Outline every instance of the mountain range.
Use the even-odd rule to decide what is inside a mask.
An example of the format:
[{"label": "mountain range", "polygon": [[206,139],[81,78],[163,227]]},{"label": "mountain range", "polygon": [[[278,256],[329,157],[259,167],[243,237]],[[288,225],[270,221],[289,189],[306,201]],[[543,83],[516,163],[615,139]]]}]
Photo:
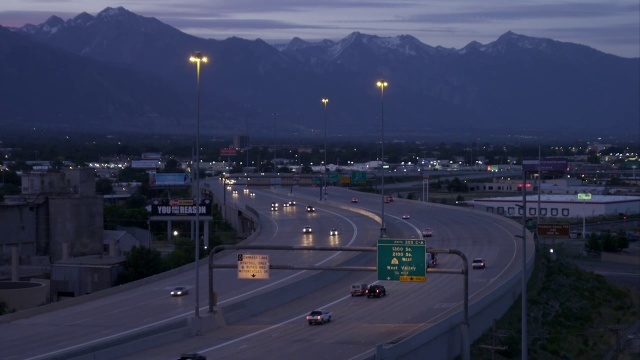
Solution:
[{"label": "mountain range", "polygon": [[[0,89],[0,123],[4,129],[40,128],[45,130],[187,134],[195,131],[198,98],[196,66],[188,61],[193,51],[202,51],[210,60],[200,66],[200,132],[208,137],[247,133],[252,137],[270,137],[292,142],[297,137],[321,137],[326,126],[329,138],[379,137],[383,130],[386,138],[421,138],[428,141],[496,136],[631,136],[640,137],[640,59],[616,57],[582,45],[507,32],[489,44],[473,42],[460,49],[430,46],[409,35],[382,37],[355,32],[338,41],[309,42],[296,38],[285,44],[269,44],[262,40],[248,40],[234,37],[223,40],[203,39],[182,32],[154,18],[144,17],[121,8],[106,8],[95,16],[83,12],[68,21],[52,15],[45,23],[13,28],[0,27],[0,67],[3,85]],[[383,92],[375,84],[380,78],[388,82]],[[322,98],[329,98],[325,109]]]}]

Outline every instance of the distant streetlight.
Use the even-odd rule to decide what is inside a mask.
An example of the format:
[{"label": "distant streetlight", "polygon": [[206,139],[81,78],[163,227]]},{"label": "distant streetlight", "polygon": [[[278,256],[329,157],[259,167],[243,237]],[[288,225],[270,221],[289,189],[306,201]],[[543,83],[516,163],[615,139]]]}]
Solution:
[{"label": "distant streetlight", "polygon": [[385,207],[384,176],[384,90],[389,84],[385,81],[381,80],[377,82],[377,86],[381,88],[381,157],[382,179],[381,187],[382,201],[382,207],[381,226],[380,237],[386,237],[385,211]]},{"label": "distant streetlight", "polygon": [[201,51],[197,51],[191,56],[189,60],[196,63],[197,71],[197,111],[196,134],[196,140],[195,179],[194,184],[196,195],[196,211],[195,220],[196,224],[195,237],[195,281],[196,285],[195,304],[195,317],[199,317],[199,255],[200,257],[199,248],[199,244],[200,236],[199,232],[200,226],[200,202],[199,179],[199,164],[200,160],[199,153],[199,142],[200,120],[200,63],[202,62],[206,63],[208,60]]},{"label": "distant streetlight", "polygon": [[[326,202],[327,189],[326,191],[327,183],[327,176],[326,172],[327,166],[327,104],[329,100],[327,98],[323,98],[322,101],[324,105],[324,121],[325,125],[324,132],[324,160],[323,173],[323,177],[324,187],[323,185],[325,196],[325,200]],[[322,190],[321,189],[320,200],[322,200]]]}]

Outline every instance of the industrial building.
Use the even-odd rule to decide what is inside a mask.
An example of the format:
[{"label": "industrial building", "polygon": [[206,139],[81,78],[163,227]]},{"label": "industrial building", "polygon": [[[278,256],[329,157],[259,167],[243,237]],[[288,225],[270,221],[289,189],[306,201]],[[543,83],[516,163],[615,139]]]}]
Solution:
[{"label": "industrial building", "polygon": [[[538,194],[526,196],[527,207],[526,205],[527,216],[538,217],[538,208],[540,217],[561,218],[570,219],[624,214],[625,215],[640,214],[640,196],[598,195],[591,195],[589,200],[579,200],[577,195],[568,195]],[[511,196],[509,197],[502,197],[478,199],[472,200],[466,203],[477,209],[506,216],[523,216],[523,196]]]}]

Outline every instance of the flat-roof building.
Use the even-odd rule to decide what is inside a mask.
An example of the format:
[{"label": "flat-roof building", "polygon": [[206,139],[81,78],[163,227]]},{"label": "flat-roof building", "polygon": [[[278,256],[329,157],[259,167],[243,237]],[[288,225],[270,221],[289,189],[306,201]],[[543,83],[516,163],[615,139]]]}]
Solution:
[{"label": "flat-roof building", "polygon": [[[640,196],[598,195],[592,195],[590,200],[579,200],[577,195],[562,195],[540,194],[540,217],[567,218],[577,218],[624,214],[628,215],[640,213]],[[466,202],[477,208],[489,212],[507,216],[522,216],[522,196],[502,197],[476,199]],[[526,196],[527,208],[527,216],[538,216],[538,195],[531,194]]]}]

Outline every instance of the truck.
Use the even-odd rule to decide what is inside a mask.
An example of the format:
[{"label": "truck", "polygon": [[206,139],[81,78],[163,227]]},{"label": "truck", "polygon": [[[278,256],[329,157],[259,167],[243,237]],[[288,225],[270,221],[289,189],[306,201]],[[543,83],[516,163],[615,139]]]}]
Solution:
[{"label": "truck", "polygon": [[306,316],[306,319],[309,324],[309,325],[318,324],[323,324],[326,322],[330,322],[331,320],[331,314],[330,312],[326,310],[321,309],[319,310],[315,310],[310,312],[310,314]]}]

